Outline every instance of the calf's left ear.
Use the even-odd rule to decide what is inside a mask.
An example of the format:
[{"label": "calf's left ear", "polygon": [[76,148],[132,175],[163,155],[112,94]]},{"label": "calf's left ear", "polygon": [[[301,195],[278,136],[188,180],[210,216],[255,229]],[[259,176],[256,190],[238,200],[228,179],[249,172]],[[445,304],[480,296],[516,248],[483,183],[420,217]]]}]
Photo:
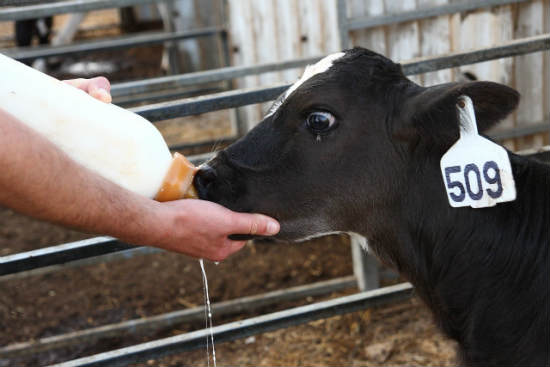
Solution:
[{"label": "calf's left ear", "polygon": [[475,81],[464,83],[451,83],[425,88],[408,99],[404,110],[407,115],[412,117],[412,127],[417,133],[419,138],[428,137],[445,140],[458,138],[459,132],[459,124],[456,107],[457,99],[462,95],[466,95],[472,98],[479,132],[484,132],[504,118],[518,106],[520,95],[516,90],[501,84],[484,81]]}]

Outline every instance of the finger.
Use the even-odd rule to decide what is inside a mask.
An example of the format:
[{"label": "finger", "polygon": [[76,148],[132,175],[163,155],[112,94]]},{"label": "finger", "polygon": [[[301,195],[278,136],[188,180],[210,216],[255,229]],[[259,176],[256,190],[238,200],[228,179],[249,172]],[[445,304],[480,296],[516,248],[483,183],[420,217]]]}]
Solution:
[{"label": "finger", "polygon": [[88,93],[93,97],[106,103],[112,103],[112,98],[110,92],[110,84],[108,80],[104,77],[95,77],[97,78],[90,79],[88,85]]},{"label": "finger", "polygon": [[84,91],[91,95],[93,97],[103,102],[108,103],[112,103],[112,98],[110,94],[110,83],[107,78],[103,77],[96,77],[91,79],[77,78],[78,79],[65,80],[64,82]]},{"label": "finger", "polygon": [[232,241],[228,239],[225,240],[225,245],[224,247],[226,251],[226,257],[227,257],[240,250],[246,245],[246,241]]},{"label": "finger", "polygon": [[274,235],[280,231],[280,224],[275,219],[259,214],[254,214],[232,213],[232,225],[228,229],[231,234],[268,235]]},{"label": "finger", "polygon": [[88,80],[90,86],[96,87],[102,89],[110,93],[111,87],[109,80],[106,77],[100,76],[99,77],[95,77]]},{"label": "finger", "polygon": [[221,246],[216,252],[211,252],[207,255],[199,256],[207,259],[211,261],[222,261],[234,253],[240,250],[247,242],[241,241],[233,241],[226,239],[223,242],[222,248]]},{"label": "finger", "polygon": [[63,80],[63,82],[79,89],[81,89],[87,92],[87,80],[82,78],[76,78],[78,79]]}]

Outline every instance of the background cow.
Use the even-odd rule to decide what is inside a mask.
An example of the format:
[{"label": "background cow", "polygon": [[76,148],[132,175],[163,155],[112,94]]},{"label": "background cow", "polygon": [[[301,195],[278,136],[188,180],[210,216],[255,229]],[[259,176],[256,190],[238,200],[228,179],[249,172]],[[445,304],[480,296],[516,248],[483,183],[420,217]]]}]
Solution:
[{"label": "background cow", "polygon": [[246,136],[220,153],[199,172],[196,182],[201,198],[218,202],[234,210],[261,212],[276,218],[282,223],[278,239],[295,241],[331,232],[355,232],[367,237],[370,247],[383,262],[393,267],[414,284],[419,294],[434,313],[436,321],[449,336],[458,341],[464,363],[471,365],[544,365],[549,363],[550,327],[548,312],[549,277],[548,262],[550,207],[550,166],[509,153],[517,191],[517,200],[488,208],[453,208],[449,205],[440,168],[441,157],[459,137],[456,103],[462,94],[473,99],[479,132],[485,131],[509,114],[518,104],[519,94],[511,88],[491,82],[453,83],[424,88],[405,78],[399,65],[380,55],[365,49],[355,49],[329,56],[306,70],[303,77],[278,99],[262,122]]}]

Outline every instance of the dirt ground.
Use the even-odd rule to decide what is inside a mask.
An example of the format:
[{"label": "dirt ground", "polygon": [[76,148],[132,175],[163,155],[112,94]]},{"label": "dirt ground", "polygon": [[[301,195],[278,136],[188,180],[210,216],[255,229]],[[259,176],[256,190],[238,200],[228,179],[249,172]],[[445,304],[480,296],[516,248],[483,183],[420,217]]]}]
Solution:
[{"label": "dirt ground", "polygon": [[[198,262],[181,255],[169,253],[159,253],[130,259],[66,269],[50,273],[0,281],[0,346],[132,319],[203,305],[202,281]],[[235,341],[216,345],[217,365],[260,365],[265,366],[312,365],[456,365],[454,345],[438,332],[427,310],[417,298],[364,311],[338,316]],[[260,243],[249,243],[244,250],[218,265],[206,264],[212,303],[349,275],[352,271],[350,250],[345,238],[333,236],[296,245]],[[91,236],[27,218],[0,207],[0,256],[86,238]],[[179,324],[157,332],[121,338],[114,338],[17,358],[0,358],[0,366],[40,366],[203,328],[203,320],[197,323]],[[199,141],[231,135],[233,130],[229,112],[222,112],[158,124],[168,143]],[[119,70],[108,77],[113,81],[150,77],[161,75],[159,66],[162,47],[142,48],[115,53],[99,53],[77,59],[115,61]],[[205,366],[208,360],[204,349],[144,362],[135,366]],[[283,303],[250,313],[220,317],[213,315],[214,325],[352,293],[353,289],[321,297],[311,297],[300,301]],[[111,12],[99,12],[87,20],[86,26],[116,23],[119,19]],[[115,27],[80,34],[81,39],[120,34]],[[0,36],[6,37],[10,31],[5,25],[0,31]],[[79,75],[55,74],[61,79]]]},{"label": "dirt ground", "polygon": [[[0,281],[0,326],[0,345],[4,345],[177,310],[204,305],[199,263],[182,255],[162,253],[135,257],[131,259],[67,269],[43,275]],[[414,297],[412,300],[317,321],[240,340],[216,345],[218,365],[368,365],[377,364],[406,365],[452,365],[455,361],[454,346],[435,329],[428,310]],[[343,276],[351,275],[351,257],[349,247],[344,238],[334,236],[301,244],[250,243],[247,248],[219,265],[206,264],[212,303]],[[83,234],[36,221],[3,209],[0,213],[0,245],[4,255],[87,237]],[[0,366],[33,366],[44,365],[202,328],[205,323],[201,322],[177,325],[158,332],[118,339],[114,338],[22,358],[0,359]],[[208,364],[204,349],[156,360],[145,361],[137,365],[171,366],[188,365],[200,366]],[[279,304],[250,313],[218,318],[214,315],[214,325],[356,292],[352,289],[346,292]]]}]

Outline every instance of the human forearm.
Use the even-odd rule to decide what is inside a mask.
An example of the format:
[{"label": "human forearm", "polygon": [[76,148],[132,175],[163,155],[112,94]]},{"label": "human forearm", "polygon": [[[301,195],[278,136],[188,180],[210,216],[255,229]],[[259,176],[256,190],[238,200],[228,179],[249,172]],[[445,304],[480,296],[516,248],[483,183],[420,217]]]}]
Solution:
[{"label": "human forearm", "polygon": [[154,207],[158,203],[125,190],[90,171],[72,160],[63,152],[40,135],[0,110],[0,145],[2,149],[0,156],[0,166],[2,170],[0,177],[0,203],[28,215],[66,226],[90,232],[112,235],[137,243],[136,233],[144,241],[154,241],[154,238],[144,238],[142,228],[157,225]]},{"label": "human forearm", "polygon": [[229,240],[227,235],[240,233],[259,235],[275,235],[279,230],[279,223],[264,215],[237,213],[210,202],[192,199],[161,203],[133,193],[105,179],[77,163],[50,142],[0,109],[0,204],[33,217],[88,232],[110,235],[133,244],[154,246],[196,257],[219,261],[239,250],[245,243]]}]

